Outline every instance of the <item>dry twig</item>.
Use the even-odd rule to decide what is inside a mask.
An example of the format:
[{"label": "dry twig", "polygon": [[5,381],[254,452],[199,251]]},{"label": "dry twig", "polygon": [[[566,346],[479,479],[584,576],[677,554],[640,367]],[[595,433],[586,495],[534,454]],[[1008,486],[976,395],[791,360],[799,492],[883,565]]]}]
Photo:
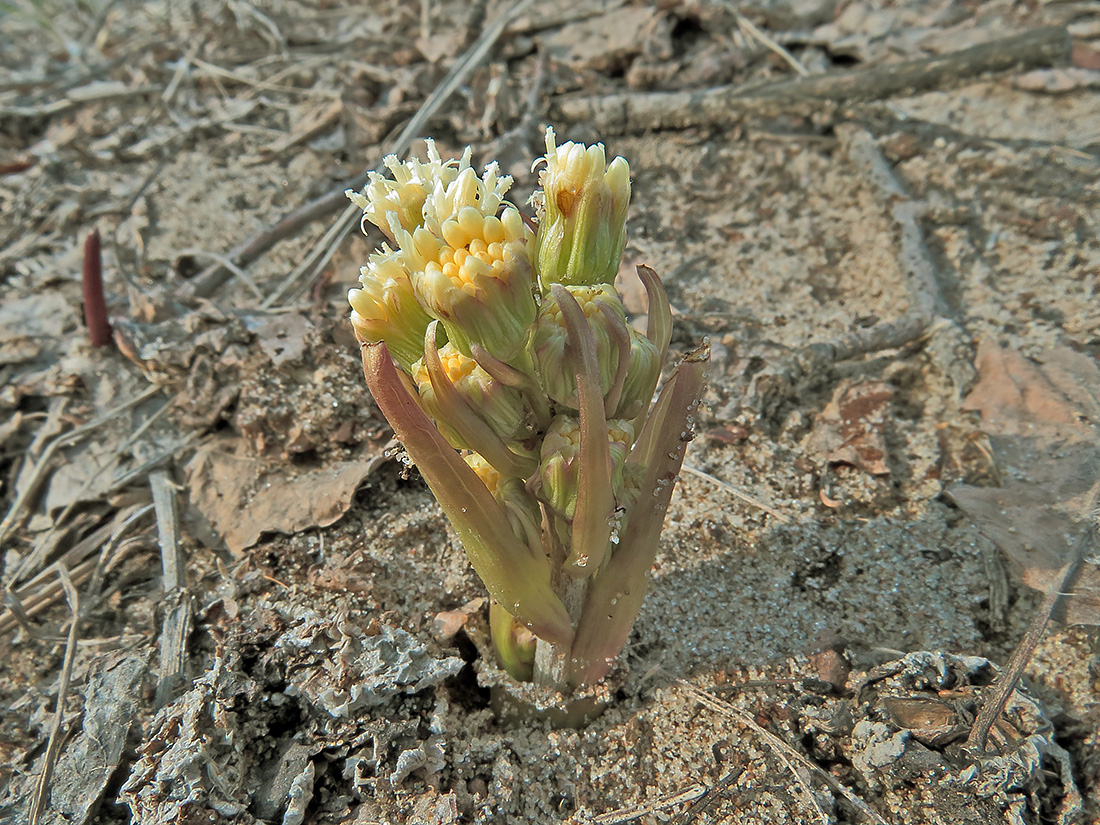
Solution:
[{"label": "dry twig", "polygon": [[1080,571],[1087,555],[1095,550],[1097,535],[1097,526],[1094,522],[1078,538],[1074,555],[1052,581],[1028,628],[1027,632],[987,695],[983,696],[982,707],[974,723],[966,743],[967,748],[978,754],[986,752],[989,733],[1000,717],[1042,638],[1054,612],[1062,599],[1071,595],[1072,583]]},{"label": "dry twig", "polygon": [[828,341],[810,344],[770,363],[753,378],[746,406],[765,414],[770,413],[780,399],[788,397],[802,381],[827,374],[829,369],[838,363],[876,352],[904,347],[928,333],[932,320],[922,310],[903,316],[891,322],[884,322],[865,329],[858,329]]},{"label": "dry twig", "polygon": [[120,82],[110,81],[99,81],[71,90],[63,96],[38,106],[0,106],[0,118],[8,117],[27,119],[49,118],[64,114],[87,104],[118,100],[126,98],[163,93],[163,87],[156,85],[149,85],[130,87]]},{"label": "dry twig", "polygon": [[747,768],[738,765],[729,770],[712,786],[708,787],[703,795],[690,803],[683,813],[673,820],[672,825],[690,825],[699,816],[712,810],[722,798],[727,796],[731,787],[744,773]]},{"label": "dry twig", "polygon": [[850,161],[862,171],[890,212],[897,228],[898,240],[898,260],[905,276],[914,310],[928,317],[951,315],[943,292],[940,275],[925,242],[919,219],[927,209],[926,205],[911,198],[904,183],[900,180],[881,152],[874,136],[865,129],[854,124],[841,124],[836,129],[837,136]]},{"label": "dry twig", "polygon": [[[375,169],[364,172],[324,195],[294,210],[268,229],[252,237],[227,254],[227,258],[239,267],[245,267],[260,257],[280,241],[293,236],[305,225],[328,216],[345,207],[339,219],[313,247],[303,260],[278,287],[269,294],[263,305],[266,309],[283,298],[303,276],[312,276],[326,265],[338,246],[357,223],[360,210],[348,205],[344,193],[346,189],[360,189],[368,183],[370,172],[382,171],[380,163]],[[509,22],[525,10],[532,0],[525,0],[502,15],[458,61],[389,147],[385,154],[404,154],[429,120],[450,96],[482,62]],[[225,283],[231,272],[218,262],[184,285],[177,293],[177,299],[186,303],[198,298],[208,297]]]},{"label": "dry twig", "polygon": [[155,702],[159,709],[176,697],[186,680],[187,647],[192,621],[191,596],[186,584],[185,561],[179,539],[179,517],[174,487],[166,472],[158,471],[151,474],[150,481],[156,514],[161,555],[165,598],[171,605],[164,615],[160,644],[160,657],[161,673],[157,684]]},{"label": "dry twig", "polygon": [[691,92],[628,93],[590,97],[561,98],[552,105],[552,115],[557,121],[583,122],[603,135],[631,134],[704,125],[731,125],[749,117],[802,116],[835,120],[842,106],[953,87],[985,77],[1066,64],[1071,58],[1071,41],[1066,28],[1057,26],[1033,30],[943,55],[853,70],[779,81],[749,87],[725,86]]}]

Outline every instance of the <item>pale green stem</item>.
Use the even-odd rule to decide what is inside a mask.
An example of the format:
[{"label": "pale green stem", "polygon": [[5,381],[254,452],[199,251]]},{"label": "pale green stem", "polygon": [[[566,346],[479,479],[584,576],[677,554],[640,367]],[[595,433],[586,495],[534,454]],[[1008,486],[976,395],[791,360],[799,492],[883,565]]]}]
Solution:
[{"label": "pale green stem", "polygon": [[[562,602],[574,627],[582,615],[589,580],[585,578],[577,579],[565,574],[563,568],[568,552],[562,537],[569,537],[571,527],[563,518],[554,515],[544,506],[544,525],[543,536],[546,554],[550,560],[551,570],[551,586]],[[533,681],[538,685],[553,688],[566,694],[571,690],[570,673],[574,666],[570,659],[572,643],[564,644],[537,638],[533,672]]]}]

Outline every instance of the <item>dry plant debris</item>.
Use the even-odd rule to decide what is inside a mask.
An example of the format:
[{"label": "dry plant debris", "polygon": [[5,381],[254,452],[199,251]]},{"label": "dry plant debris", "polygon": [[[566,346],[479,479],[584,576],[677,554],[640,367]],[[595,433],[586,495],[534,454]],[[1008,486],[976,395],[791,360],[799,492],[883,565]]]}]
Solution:
[{"label": "dry plant debris", "polygon": [[[1087,524],[1075,502],[1095,483],[1095,362],[1100,350],[1097,68],[1100,18],[1089,4],[798,2],[601,2],[585,4],[217,2],[198,4],[10,0],[0,20],[0,791],[0,820],[110,824],[194,821],[313,823],[789,822],[850,821],[1074,823],[1100,821],[1100,714],[1093,561],[1083,558],[1064,597],[1058,580]],[[582,731],[502,725],[478,679],[487,618],[480,587],[419,478],[386,456],[391,434],[357,376],[358,351],[345,323],[345,294],[375,238],[350,238],[343,193],[391,152],[421,151],[429,135],[448,156],[471,144],[476,165],[499,157],[520,209],[536,185],[528,166],[545,126],[631,159],[633,192],[624,270],[646,263],[667,279],[675,352],[708,335],[714,358],[699,431],[674,498],[643,614],[629,640],[612,706]],[[85,240],[97,230],[110,345],[93,348],[82,319]],[[1000,673],[1025,672],[987,727],[990,751],[979,759],[964,747]],[[625,289],[630,323],[644,329],[644,301]],[[327,500],[301,494],[319,478]]]},{"label": "dry plant debris", "polygon": [[969,738],[977,752],[985,751],[989,735],[1052,618],[1070,624],[1100,625],[1100,523],[1100,371],[1094,358],[1060,347],[1039,355],[1039,367],[1020,356],[983,341],[978,352],[981,379],[963,406],[980,411],[1000,462],[1004,484],[996,489],[956,485],[950,495],[1008,555],[1023,583],[1045,594],[1028,632],[1017,648],[994,690],[990,690]]},{"label": "dry plant debris", "polygon": [[[962,484],[950,488],[951,496],[1007,554],[1022,582],[1044,594],[1055,584],[1066,588],[1054,619],[1070,624],[1100,625],[1100,569],[1097,565],[1097,515],[1100,504],[1100,370],[1094,358],[1063,347],[1040,353],[1037,362],[983,340],[978,352],[980,381],[964,402],[964,408],[980,411],[985,431],[990,435],[1002,485],[998,487],[978,487]],[[1086,560],[1072,580],[1062,583],[1060,574],[1068,563]]]},{"label": "dry plant debris", "polygon": [[889,473],[886,442],[883,431],[889,417],[889,406],[894,391],[890,386],[880,382],[863,382],[855,385],[840,384],[818,418],[813,438],[813,446],[828,462],[849,464],[873,475],[885,475]]}]

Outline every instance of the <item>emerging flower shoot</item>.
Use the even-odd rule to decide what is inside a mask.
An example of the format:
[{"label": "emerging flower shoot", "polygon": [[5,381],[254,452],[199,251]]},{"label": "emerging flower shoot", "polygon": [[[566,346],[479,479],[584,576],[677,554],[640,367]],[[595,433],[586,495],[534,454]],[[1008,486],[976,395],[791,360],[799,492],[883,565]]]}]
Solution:
[{"label": "emerging flower shoot", "polygon": [[631,328],[613,282],[621,259],[630,191],[629,166],[620,156],[607,165],[602,145],[558,144],[548,128],[535,233],[506,197],[512,181],[490,163],[480,177],[470,165],[470,149],[458,160],[443,160],[430,140],[426,161],[385,159],[391,178],[374,174],[364,191],[347,195],[390,240],[361,269],[361,288],[350,290],[351,321],[362,344],[365,374],[373,396],[439,502],[491,596],[490,624],[500,663],[514,677],[567,691],[603,679],[624,646],[640,609],[668,503],[693,427],[707,356],[705,346],[686,355],[653,401],[671,335],[671,312],[660,281],[651,269],[638,268],[650,302],[646,334]]}]

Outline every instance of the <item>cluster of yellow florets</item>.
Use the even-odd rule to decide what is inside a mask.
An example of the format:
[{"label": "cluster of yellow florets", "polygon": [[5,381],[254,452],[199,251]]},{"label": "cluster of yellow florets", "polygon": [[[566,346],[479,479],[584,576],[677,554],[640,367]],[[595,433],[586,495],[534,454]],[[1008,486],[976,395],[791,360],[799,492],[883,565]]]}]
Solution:
[{"label": "cluster of yellow florets", "polygon": [[503,282],[510,277],[509,260],[519,256],[526,256],[527,245],[533,238],[516,209],[507,207],[499,219],[494,215],[483,215],[473,207],[465,207],[453,218],[441,223],[439,237],[423,229],[412,236],[417,255],[407,262],[424,273],[420,276],[425,292],[441,292],[449,286],[459,288],[468,295],[475,296],[487,277]]}]

